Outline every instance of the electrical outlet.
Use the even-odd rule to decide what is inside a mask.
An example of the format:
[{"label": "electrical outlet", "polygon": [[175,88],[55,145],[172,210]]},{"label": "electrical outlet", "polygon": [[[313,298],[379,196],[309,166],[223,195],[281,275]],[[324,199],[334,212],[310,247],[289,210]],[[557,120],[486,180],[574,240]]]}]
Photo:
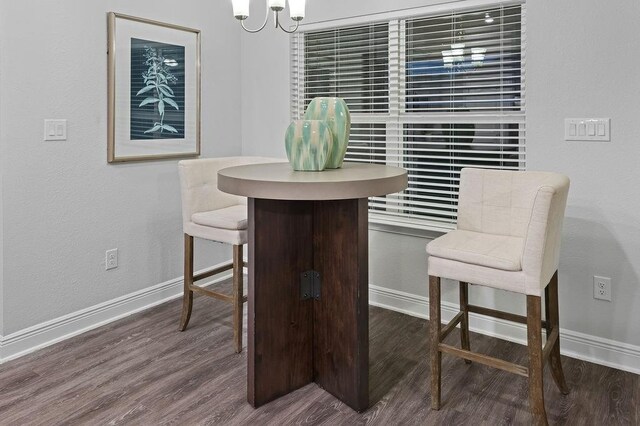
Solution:
[{"label": "electrical outlet", "polygon": [[610,301],[612,300],[611,297],[612,292],[611,285],[611,278],[598,276],[593,276],[594,299]]},{"label": "electrical outlet", "polygon": [[105,254],[105,269],[107,270],[114,269],[118,267],[118,250],[116,247],[115,249],[107,250]]}]

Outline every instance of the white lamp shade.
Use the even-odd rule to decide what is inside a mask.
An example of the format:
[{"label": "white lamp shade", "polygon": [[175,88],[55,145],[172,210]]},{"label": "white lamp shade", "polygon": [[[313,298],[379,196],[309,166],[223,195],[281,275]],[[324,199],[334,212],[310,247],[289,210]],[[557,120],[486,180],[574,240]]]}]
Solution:
[{"label": "white lamp shade", "polygon": [[286,0],[268,0],[268,6],[273,10],[282,10],[285,8]]},{"label": "white lamp shade", "polygon": [[249,15],[249,8],[250,0],[232,0],[233,12],[234,16],[238,19],[246,19]]},{"label": "white lamp shade", "polygon": [[302,20],[305,16],[305,6],[306,0],[289,0],[289,7],[291,19],[296,20]]}]

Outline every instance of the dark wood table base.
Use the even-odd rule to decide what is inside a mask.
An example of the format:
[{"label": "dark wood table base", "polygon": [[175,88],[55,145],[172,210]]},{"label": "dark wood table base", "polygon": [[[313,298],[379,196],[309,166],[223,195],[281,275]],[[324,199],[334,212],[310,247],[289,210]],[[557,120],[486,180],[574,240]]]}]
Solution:
[{"label": "dark wood table base", "polygon": [[[368,215],[366,198],[341,200],[313,201],[293,201],[248,198],[249,224],[248,377],[248,401],[256,408],[313,381],[358,412],[368,408]],[[318,272],[320,276],[319,298],[310,297],[304,300],[301,288],[302,274],[308,271]]]}]

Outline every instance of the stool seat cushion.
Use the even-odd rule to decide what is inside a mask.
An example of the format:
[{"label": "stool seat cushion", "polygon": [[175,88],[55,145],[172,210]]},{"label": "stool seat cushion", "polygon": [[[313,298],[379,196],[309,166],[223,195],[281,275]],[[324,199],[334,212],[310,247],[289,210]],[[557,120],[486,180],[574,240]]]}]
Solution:
[{"label": "stool seat cushion", "polygon": [[248,225],[247,222],[247,206],[243,204],[240,204],[215,210],[195,213],[191,217],[192,222],[199,225],[232,230],[246,230]]},{"label": "stool seat cushion", "polygon": [[427,253],[432,256],[452,260],[469,264],[508,271],[518,271],[522,270],[521,262],[524,244],[524,238],[505,235],[499,235],[463,230],[454,230],[430,242],[427,246]]}]

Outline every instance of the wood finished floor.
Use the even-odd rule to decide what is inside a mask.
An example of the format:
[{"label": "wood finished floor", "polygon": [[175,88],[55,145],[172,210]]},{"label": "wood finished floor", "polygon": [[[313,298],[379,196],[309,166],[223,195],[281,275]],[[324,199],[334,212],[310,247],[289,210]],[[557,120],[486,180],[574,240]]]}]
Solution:
[{"label": "wood finished floor", "polygon": [[[317,425],[458,425],[462,424],[485,425],[530,424],[526,379],[476,364],[467,365],[460,359],[443,356],[443,408],[436,413],[429,408],[427,345],[427,321],[374,307],[370,308],[370,408],[359,415],[313,384],[255,410],[246,403],[246,349],[239,356],[233,352],[230,305],[204,297],[196,297],[190,325],[186,332],[177,332],[181,301],[174,301],[97,329],[0,366],[0,425],[7,425],[113,425],[122,424],[145,425],[255,424],[264,425],[304,424]],[[547,369],[545,373],[545,395],[549,424],[574,425],[640,425],[640,376],[585,362],[563,357],[563,365],[571,393],[564,398],[556,388]],[[471,333],[472,349],[515,362],[525,363],[526,351],[523,346]],[[454,332],[446,341],[457,343],[458,333]]]}]

